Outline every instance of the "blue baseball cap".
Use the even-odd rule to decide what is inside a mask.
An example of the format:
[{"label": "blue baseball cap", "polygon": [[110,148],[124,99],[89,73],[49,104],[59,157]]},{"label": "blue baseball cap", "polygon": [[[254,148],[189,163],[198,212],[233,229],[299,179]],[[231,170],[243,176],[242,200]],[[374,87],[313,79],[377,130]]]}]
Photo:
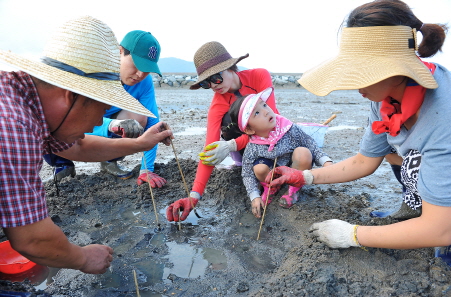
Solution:
[{"label": "blue baseball cap", "polygon": [[121,43],[119,44],[124,48],[129,50],[135,65],[139,71],[156,73],[161,76],[159,68],[157,64],[160,55],[161,49],[160,45],[156,38],[149,32],[139,30],[135,30],[126,34]]}]

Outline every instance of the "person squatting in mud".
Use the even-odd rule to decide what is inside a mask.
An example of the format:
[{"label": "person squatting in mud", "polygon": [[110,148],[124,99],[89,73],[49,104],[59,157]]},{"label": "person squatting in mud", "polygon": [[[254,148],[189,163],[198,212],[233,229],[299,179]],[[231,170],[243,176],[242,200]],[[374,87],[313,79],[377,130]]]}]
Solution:
[{"label": "person squatting in mud", "polygon": [[[229,108],[238,96],[243,96],[260,92],[272,86],[272,79],[270,74],[266,69],[258,68],[239,71],[236,64],[250,55],[247,54],[238,58],[232,58],[223,45],[218,42],[212,41],[201,46],[194,55],[194,62],[199,79],[189,88],[194,90],[200,88],[211,89],[215,92],[208,111],[206,139],[204,151],[199,154],[200,158],[193,186],[188,198],[178,199],[167,208],[166,214],[168,221],[184,221],[201,198],[215,165],[219,164],[230,154],[236,165],[241,166],[242,153],[249,141],[248,135],[238,134],[221,139],[221,126],[227,125],[230,121]],[[274,92],[268,98],[267,103],[274,112],[278,114]]]},{"label": "person squatting in mud", "polygon": [[22,70],[14,72],[0,71],[0,146],[2,150],[0,157],[0,224],[13,249],[37,264],[58,268],[69,268],[95,274],[105,273],[113,259],[113,248],[99,244],[92,244],[81,247],[69,242],[62,230],[49,217],[44,186],[39,175],[43,162],[43,155],[51,152],[72,160],[91,162],[106,160],[151,149],[160,142],[170,146],[171,130],[160,131],[159,127],[165,123],[159,123],[137,138],[121,138],[113,140],[85,134],[101,123],[103,114],[111,106],[117,106],[130,111],[152,117],[152,113],[125,91],[120,81],[119,71],[120,63],[119,47],[115,35],[105,23],[89,16],[84,16],[67,22],[57,29],[45,48],[41,62],[22,57],[9,51],[0,51],[0,60]]},{"label": "person squatting in mud", "polygon": [[[303,131],[299,125],[294,124],[288,119],[280,115],[275,114],[271,108],[265,103],[274,91],[272,87],[257,94],[252,94],[245,97],[240,97],[232,104],[230,111],[231,123],[223,127],[223,134],[234,133],[243,133],[249,135],[250,140],[244,151],[242,173],[243,181],[250,199],[252,212],[257,218],[261,218],[261,209],[266,207],[272,200],[271,196],[280,191],[280,186],[269,189],[268,184],[264,182],[265,178],[270,170],[275,166],[283,166],[288,165],[299,170],[311,169],[313,163],[319,166],[327,166],[332,164],[332,160],[319,148],[315,140]],[[279,205],[284,208],[291,208],[298,200],[300,187],[289,186],[287,191],[280,199]],[[260,194],[259,185],[263,186],[263,193]],[[274,163],[277,158],[277,164]]]},{"label": "person squatting in mud", "polygon": [[[327,167],[303,171],[281,167],[274,169],[274,179],[270,184],[277,187],[283,184],[299,187],[306,184],[325,184],[347,182],[372,174],[378,167],[393,146],[402,158],[401,177],[406,189],[403,200],[411,209],[423,208],[420,216],[392,224],[381,226],[362,226],[335,219],[313,224],[311,230],[316,238],[333,248],[344,248],[362,246],[384,248],[404,249],[447,246],[451,244],[451,149],[449,124],[451,120],[451,73],[441,65],[423,61],[418,57],[431,57],[440,50],[444,42],[447,29],[445,25],[424,23],[418,19],[404,2],[397,0],[377,0],[360,6],[351,12],[342,31],[339,55],[304,73],[299,82],[304,88],[318,96],[325,96],[334,90],[358,89],[362,96],[371,101],[369,124],[361,142],[359,154]],[[417,32],[422,32],[423,40],[417,48]],[[266,182],[270,181],[271,173],[266,176]],[[446,253],[435,255],[446,257]]]}]

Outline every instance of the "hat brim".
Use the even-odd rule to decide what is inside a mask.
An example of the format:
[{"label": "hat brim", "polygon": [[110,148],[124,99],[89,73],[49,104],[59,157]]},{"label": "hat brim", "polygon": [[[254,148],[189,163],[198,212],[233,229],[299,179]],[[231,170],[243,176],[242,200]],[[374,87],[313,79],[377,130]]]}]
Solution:
[{"label": "hat brim", "polygon": [[198,78],[196,82],[192,85],[190,87],[191,90],[199,89],[200,87],[199,83],[212,75],[228,69],[249,56],[249,54],[244,55],[238,58],[231,58],[208,69],[198,76]]},{"label": "hat brim", "polygon": [[[402,26],[345,28],[343,34],[340,54],[305,72],[298,81],[305,89],[318,96],[325,96],[335,90],[345,90],[360,89],[377,83],[385,79],[396,76],[407,76],[426,88],[433,89],[438,87],[437,83],[429,70],[414,52],[414,48],[407,47],[407,40],[415,37],[410,27]],[[383,46],[376,47],[375,45],[383,44]]]},{"label": "hat brim", "polygon": [[246,128],[252,113],[258,101],[258,99],[260,99],[264,102],[266,102],[274,91],[274,87],[269,87],[264,90],[260,92],[257,94],[251,94],[246,97],[241,104],[240,109],[238,115],[238,126],[241,131],[244,132]]},{"label": "hat brim", "polygon": [[144,72],[156,73],[157,74],[161,77],[162,77],[162,75],[158,66],[157,63],[150,61],[147,59],[142,58],[138,56],[134,56],[132,53],[132,58],[135,65],[138,69],[139,71]]},{"label": "hat brim", "polygon": [[41,62],[28,59],[8,51],[0,50],[0,60],[44,81],[61,88],[66,89],[100,102],[139,114],[155,118],[156,116],[146,108],[136,99],[126,92],[119,80],[115,81],[109,80],[101,80],[85,77],[65,71],[56,68],[45,64]]}]

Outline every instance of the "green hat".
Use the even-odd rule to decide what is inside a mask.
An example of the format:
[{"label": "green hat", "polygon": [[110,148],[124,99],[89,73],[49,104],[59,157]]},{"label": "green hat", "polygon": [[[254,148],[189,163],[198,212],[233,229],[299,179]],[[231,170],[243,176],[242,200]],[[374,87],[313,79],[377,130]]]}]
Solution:
[{"label": "green hat", "polygon": [[156,38],[149,32],[139,30],[135,30],[126,34],[126,35],[120,44],[123,48],[129,50],[135,65],[139,71],[156,73],[162,77],[159,68],[157,64],[160,55],[161,49],[160,45]]}]

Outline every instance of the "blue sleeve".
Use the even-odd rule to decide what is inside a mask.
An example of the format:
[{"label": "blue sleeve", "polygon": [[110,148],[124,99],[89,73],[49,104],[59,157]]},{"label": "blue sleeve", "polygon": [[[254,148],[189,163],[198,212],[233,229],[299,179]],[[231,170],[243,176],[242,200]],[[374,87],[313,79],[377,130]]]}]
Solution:
[{"label": "blue sleeve", "polygon": [[[152,76],[148,75],[143,81],[134,86],[130,86],[124,85],[125,90],[134,97],[157,117],[155,118],[148,117],[146,126],[143,128],[146,130],[160,121],[159,118],[158,108],[156,103],[155,92],[153,84]],[[144,152],[144,158],[141,163],[141,170],[145,170],[147,165],[147,170],[154,172],[154,163],[156,158],[158,145],[156,145],[153,149]],[[143,164],[145,159],[147,164]]]},{"label": "blue sleeve", "polygon": [[108,130],[109,125],[112,120],[112,119],[104,117],[103,118],[103,122],[101,126],[95,126],[92,133],[84,133],[88,135],[93,135],[105,137],[110,137],[111,139],[111,134]]}]

